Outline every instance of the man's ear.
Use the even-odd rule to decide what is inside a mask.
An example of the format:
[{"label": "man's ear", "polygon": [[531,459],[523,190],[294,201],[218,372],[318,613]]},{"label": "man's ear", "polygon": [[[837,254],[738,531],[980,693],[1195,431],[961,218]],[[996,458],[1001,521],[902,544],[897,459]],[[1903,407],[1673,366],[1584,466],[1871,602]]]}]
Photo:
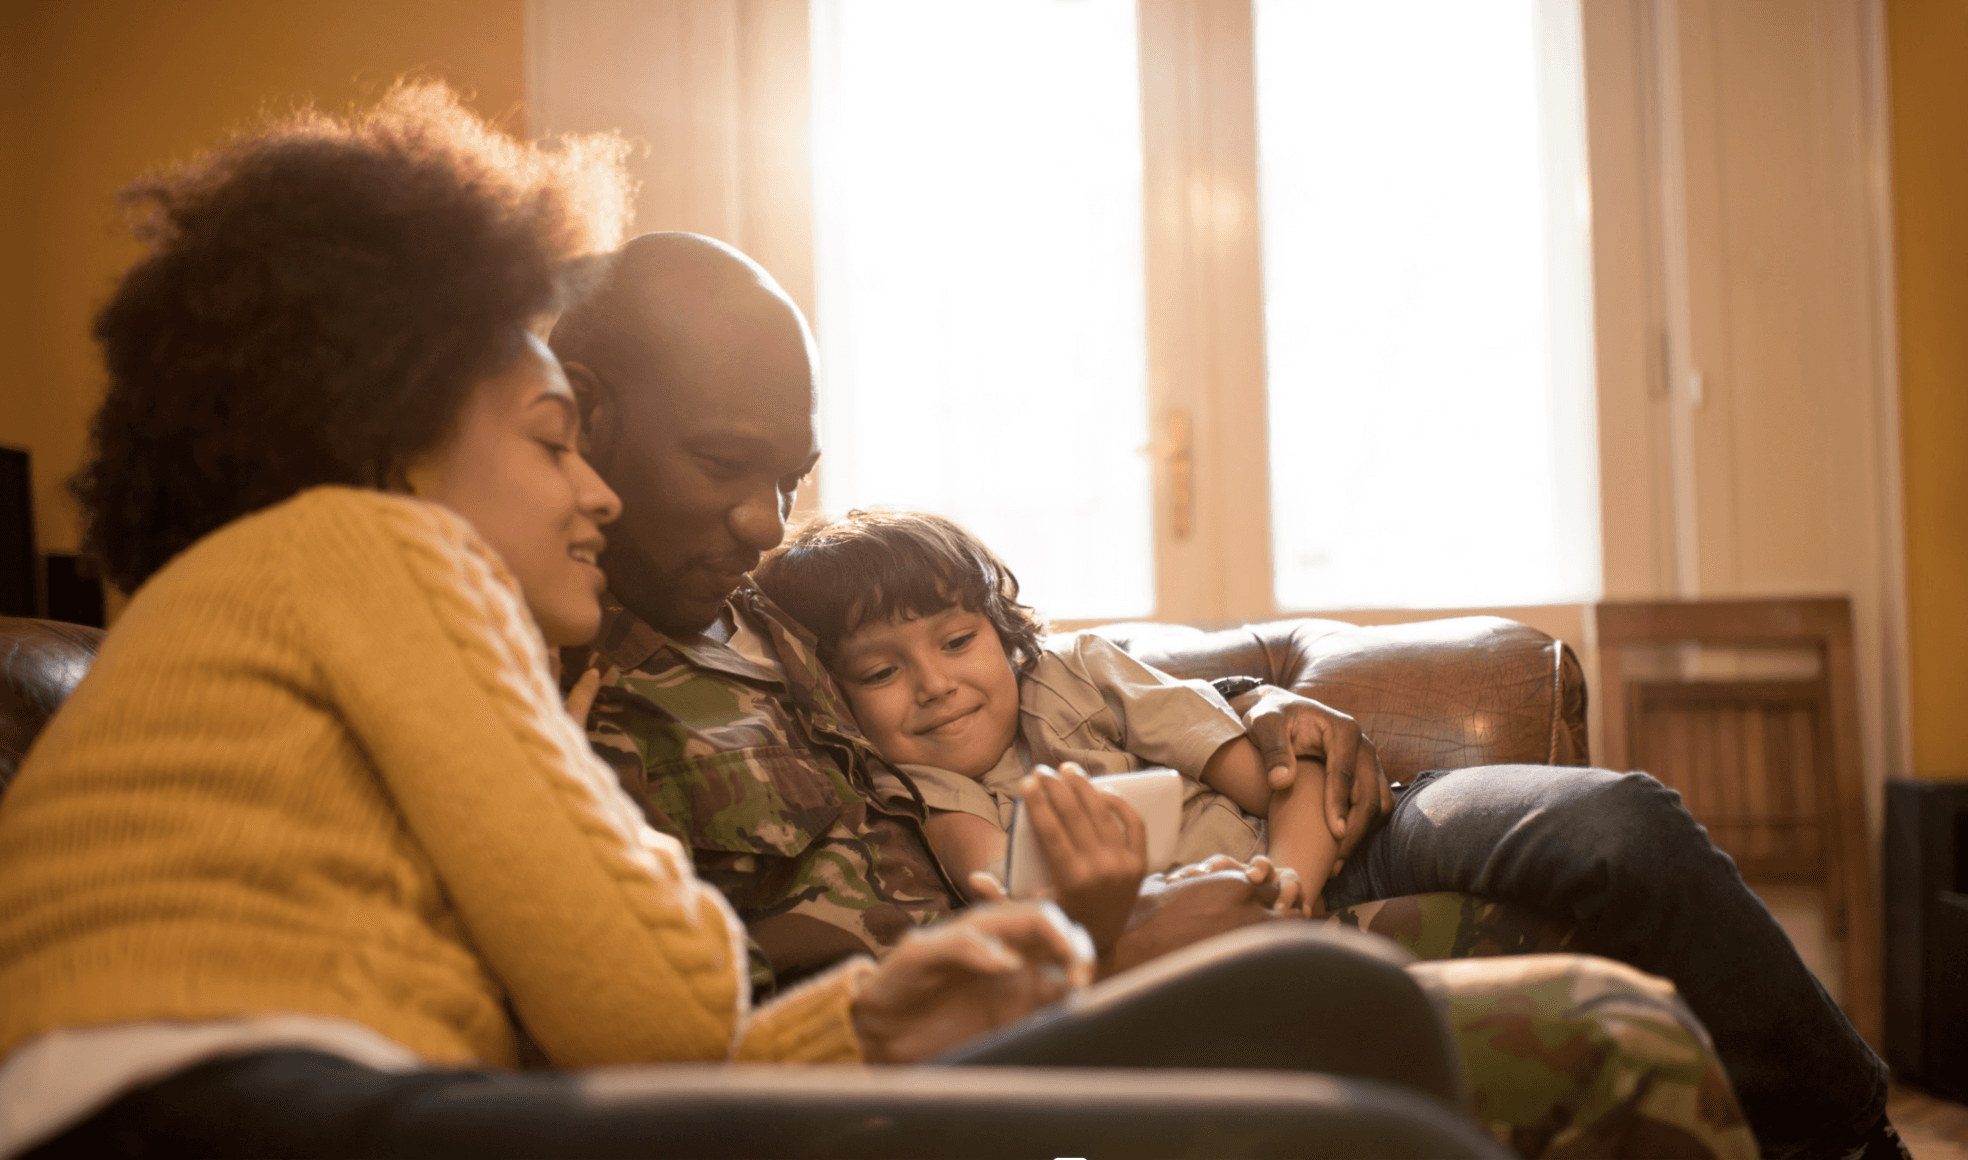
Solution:
[{"label": "man's ear", "polygon": [[582,453],[597,470],[606,476],[619,435],[620,409],[613,392],[605,382],[583,363],[576,361],[566,361],[561,364],[574,395],[582,434]]}]

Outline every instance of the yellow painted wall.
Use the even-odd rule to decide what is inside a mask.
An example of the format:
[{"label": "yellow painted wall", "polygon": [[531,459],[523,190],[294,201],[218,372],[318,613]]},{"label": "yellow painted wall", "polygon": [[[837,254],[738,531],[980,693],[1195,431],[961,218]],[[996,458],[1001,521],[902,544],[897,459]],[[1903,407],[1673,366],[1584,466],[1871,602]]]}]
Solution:
[{"label": "yellow painted wall", "polygon": [[1958,0],[1892,0],[1888,8],[1904,482],[1907,555],[1910,682],[1914,771],[1925,776],[1968,777],[1968,5]]},{"label": "yellow painted wall", "polygon": [[84,455],[87,423],[101,395],[104,375],[88,332],[91,319],[137,251],[122,230],[112,200],[121,184],[148,168],[191,155],[262,111],[310,98],[324,108],[341,109],[408,70],[441,77],[472,93],[478,110],[524,130],[524,0],[188,0],[0,0],[0,443],[27,446],[34,454],[37,526],[43,550],[73,550],[80,540],[76,514],[64,488]]}]

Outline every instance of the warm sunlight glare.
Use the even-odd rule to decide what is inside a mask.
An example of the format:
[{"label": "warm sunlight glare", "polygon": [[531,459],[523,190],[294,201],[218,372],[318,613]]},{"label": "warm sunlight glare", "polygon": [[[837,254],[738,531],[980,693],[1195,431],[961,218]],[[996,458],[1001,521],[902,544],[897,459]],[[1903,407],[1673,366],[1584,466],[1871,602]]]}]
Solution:
[{"label": "warm sunlight glare", "polygon": [[1277,600],[1283,610],[1517,605],[1589,599],[1599,583],[1581,84],[1576,5],[1525,0],[1256,0],[1256,48]]},{"label": "warm sunlight glare", "polygon": [[962,521],[1006,558],[1034,606],[1055,619],[1147,615],[1154,606],[1146,429],[1140,118],[1134,5],[1128,0],[819,0],[813,7],[818,342],[823,372],[821,503],[829,512],[880,504],[937,511]]}]

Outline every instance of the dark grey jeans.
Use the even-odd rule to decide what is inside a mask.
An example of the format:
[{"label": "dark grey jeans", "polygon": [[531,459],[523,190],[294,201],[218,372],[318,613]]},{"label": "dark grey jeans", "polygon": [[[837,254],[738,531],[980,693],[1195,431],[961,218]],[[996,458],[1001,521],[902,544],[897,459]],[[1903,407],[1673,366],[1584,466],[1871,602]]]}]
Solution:
[{"label": "dark grey jeans", "polygon": [[1832,1155],[1884,1113],[1888,1072],[1798,956],[1781,927],[1670,789],[1648,775],[1572,767],[1493,766],[1424,773],[1399,794],[1393,814],[1360,848],[1323,894],[1329,909],[1420,892],[1457,891],[1506,902],[1577,924],[1583,948],[1670,979],[1709,1029],[1760,1144],[1771,1157]]}]

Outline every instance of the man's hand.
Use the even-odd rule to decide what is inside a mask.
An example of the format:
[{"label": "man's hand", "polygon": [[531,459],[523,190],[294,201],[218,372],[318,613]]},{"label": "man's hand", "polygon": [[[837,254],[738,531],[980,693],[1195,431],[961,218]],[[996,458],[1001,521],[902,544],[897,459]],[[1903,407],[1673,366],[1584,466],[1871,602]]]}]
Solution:
[{"label": "man's hand", "polygon": [[886,955],[854,996],[850,1014],[865,1057],[873,1063],[913,1063],[932,1057],[1054,1001],[1092,981],[1094,958],[1091,940],[1050,901],[984,904],[946,921],[911,931]]},{"label": "man's hand", "polygon": [[1255,923],[1293,917],[1292,912],[1277,910],[1280,888],[1275,873],[1257,873],[1256,859],[1249,866],[1226,857],[1220,865],[1214,858],[1200,866],[1218,865],[1222,868],[1191,871],[1186,867],[1169,876],[1153,874],[1144,879],[1133,917],[1109,961],[1102,962],[1103,974],[1118,972],[1202,940]]},{"label": "man's hand", "polygon": [[1296,758],[1303,757],[1322,760],[1326,768],[1326,821],[1338,845],[1338,858],[1341,866],[1361,840],[1393,807],[1393,799],[1375,747],[1352,718],[1320,703],[1279,688],[1266,686],[1250,696],[1255,698],[1243,708],[1248,738],[1260,749],[1272,788],[1288,787],[1296,778]]}]

